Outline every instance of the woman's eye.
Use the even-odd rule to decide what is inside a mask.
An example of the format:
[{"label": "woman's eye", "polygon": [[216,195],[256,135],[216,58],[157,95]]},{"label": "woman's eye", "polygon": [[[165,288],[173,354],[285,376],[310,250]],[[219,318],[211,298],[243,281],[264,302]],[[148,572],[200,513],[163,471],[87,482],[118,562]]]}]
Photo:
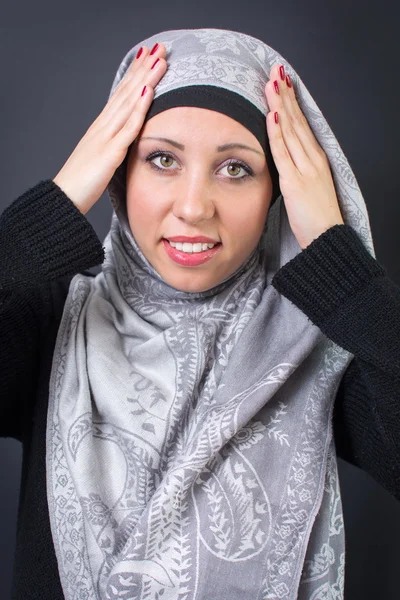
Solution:
[{"label": "woman's eye", "polygon": [[[230,178],[239,179],[246,177],[249,173],[248,169],[247,171],[240,163],[237,163],[233,162],[223,167],[223,169],[227,169],[228,174]],[[240,172],[240,171],[244,172],[246,174],[239,176]]]},{"label": "woman's eye", "polygon": [[[169,168],[174,161],[173,157],[167,154],[163,154],[159,153],[161,154],[151,156],[146,159],[149,160],[153,166],[159,169],[164,170],[164,168]],[[156,165],[153,161],[157,158],[161,159],[160,160],[161,167]]]}]

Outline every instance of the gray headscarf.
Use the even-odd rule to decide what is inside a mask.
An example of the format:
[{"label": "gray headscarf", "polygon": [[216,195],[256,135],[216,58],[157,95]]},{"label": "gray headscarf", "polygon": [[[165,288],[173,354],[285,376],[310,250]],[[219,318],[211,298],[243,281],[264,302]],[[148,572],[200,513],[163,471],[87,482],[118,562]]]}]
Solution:
[{"label": "gray headscarf", "polygon": [[[181,292],[168,285],[145,258],[131,233],[125,210],[125,186],[122,164],[107,187],[114,210],[109,233],[105,239],[106,256],[100,273],[93,279],[79,273],[72,279],[56,342],[50,385],[47,431],[47,488],[50,519],[61,582],[66,600],[118,599],[187,600],[343,599],[345,546],[342,507],[332,426],[332,410],[338,386],[353,356],[327,338],[309,318],[270,284],[275,272],[302,251],[291,230],[282,196],[271,206],[259,245],[237,272],[213,289],[197,293]],[[214,86],[243,99],[266,116],[268,109],[263,89],[274,63],[282,63],[292,79],[299,104],[329,160],[344,222],[354,228],[371,254],[375,256],[365,202],[351,168],[324,117],[293,67],[267,44],[243,33],[218,29],[192,29],[161,32],[135,45],[125,56],[114,79],[111,96],[141,45],[166,44],[168,69],[155,90],[154,106],[159,106],[165,94],[188,85]]]}]

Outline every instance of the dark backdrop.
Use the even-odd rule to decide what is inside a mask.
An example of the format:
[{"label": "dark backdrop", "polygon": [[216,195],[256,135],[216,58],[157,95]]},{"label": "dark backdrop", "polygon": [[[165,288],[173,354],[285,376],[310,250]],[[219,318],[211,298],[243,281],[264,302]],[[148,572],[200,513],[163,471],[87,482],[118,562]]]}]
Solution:
[{"label": "dark backdrop", "polygon": [[[0,155],[2,188],[0,212],[29,187],[41,179],[54,177],[105,104],[116,71],[123,56],[138,41],[165,29],[212,27],[240,30],[261,39],[281,53],[297,71],[330,124],[357,178],[368,208],[377,259],[383,264],[394,281],[400,286],[400,244],[398,234],[400,215],[397,144],[399,137],[399,83],[400,61],[398,23],[395,4],[376,0],[337,0],[333,3],[305,0],[251,0],[244,2],[237,0],[165,1],[100,0],[60,2],[56,0],[3,0],[0,7],[0,95],[1,117]],[[398,581],[400,519],[400,503],[360,469],[339,460],[347,546],[345,600],[399,600]],[[0,439],[0,478],[3,483],[0,498],[0,598],[9,599],[15,535],[21,458],[20,443],[12,439]],[[108,232],[112,209],[105,195],[86,215],[102,240]]]}]

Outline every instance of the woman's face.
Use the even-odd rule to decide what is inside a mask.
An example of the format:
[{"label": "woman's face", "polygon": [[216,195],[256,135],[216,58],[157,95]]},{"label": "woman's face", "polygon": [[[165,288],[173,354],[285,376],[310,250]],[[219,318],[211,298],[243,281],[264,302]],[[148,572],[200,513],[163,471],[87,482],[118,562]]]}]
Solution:
[{"label": "woman's face", "polygon": [[[239,268],[256,247],[262,233],[271,201],[272,183],[263,149],[255,136],[238,122],[219,112],[195,107],[175,107],[158,114],[147,121],[132,146],[128,156],[127,173],[127,212],[131,230],[145,257],[168,284],[181,291],[196,292],[208,290],[226,279]],[[187,244],[174,249],[168,240],[173,239],[182,243]],[[216,243],[213,249],[204,250],[204,243]],[[243,149],[235,144],[242,144],[249,147]],[[230,144],[231,148],[218,148]]]}]

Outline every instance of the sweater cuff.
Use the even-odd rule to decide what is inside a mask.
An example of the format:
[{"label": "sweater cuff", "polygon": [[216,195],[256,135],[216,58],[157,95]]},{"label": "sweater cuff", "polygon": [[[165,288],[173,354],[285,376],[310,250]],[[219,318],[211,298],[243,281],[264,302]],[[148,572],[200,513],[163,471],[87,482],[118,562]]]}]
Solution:
[{"label": "sweater cuff", "polygon": [[318,326],[327,318],[350,297],[354,296],[375,277],[381,277],[387,275],[386,271],[369,252],[356,232],[349,224],[337,224],[328,229],[297,255],[280,268],[276,273],[271,282],[275,289],[296,305]]},{"label": "sweater cuff", "polygon": [[4,250],[5,267],[0,275],[0,288],[4,289],[20,285],[27,286],[45,282],[67,275],[75,274],[103,262],[105,255],[104,249],[92,225],[59,186],[50,179],[45,179],[29,189],[10,204],[0,216],[0,226],[1,246]]}]

